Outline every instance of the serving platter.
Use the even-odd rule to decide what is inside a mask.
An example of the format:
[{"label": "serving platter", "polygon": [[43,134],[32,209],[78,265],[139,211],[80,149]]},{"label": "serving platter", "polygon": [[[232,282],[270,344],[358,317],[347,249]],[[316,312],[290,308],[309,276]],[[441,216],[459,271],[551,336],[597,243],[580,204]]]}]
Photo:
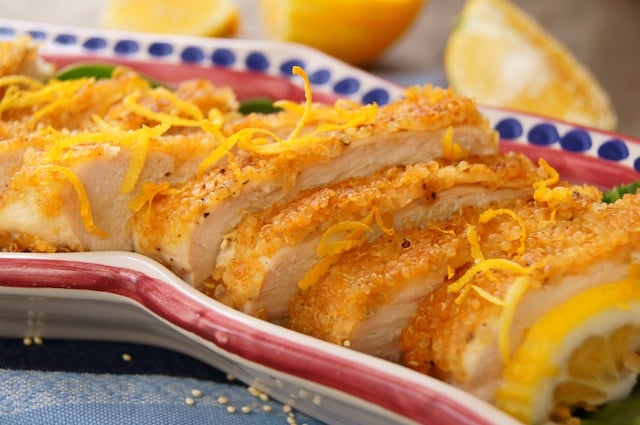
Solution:
[{"label": "serving platter", "polygon": [[[363,424],[425,423],[434,424],[514,424],[518,423],[491,406],[455,388],[398,365],[302,335],[232,310],[189,286],[160,264],[138,254],[121,252],[45,254],[0,253],[0,335],[7,337],[31,337],[93,339],[146,343],[181,351],[212,365],[324,422]],[[17,21],[0,20],[0,38],[10,39],[27,33],[39,44],[42,55],[59,67],[77,63],[104,62],[126,65],[168,85],[194,77],[208,78],[216,84],[232,86],[241,100],[261,96],[279,99],[303,100],[302,82],[290,75],[292,65],[302,66],[310,77],[316,101],[328,102],[345,97],[361,102],[385,104],[403,96],[403,88],[303,46],[271,42],[136,34]],[[564,179],[595,184],[605,188],[640,179],[640,142],[628,137],[498,108],[481,108],[501,136],[500,149],[520,151],[534,159],[543,157],[556,167]],[[45,319],[34,322],[28,318],[34,315]]]}]

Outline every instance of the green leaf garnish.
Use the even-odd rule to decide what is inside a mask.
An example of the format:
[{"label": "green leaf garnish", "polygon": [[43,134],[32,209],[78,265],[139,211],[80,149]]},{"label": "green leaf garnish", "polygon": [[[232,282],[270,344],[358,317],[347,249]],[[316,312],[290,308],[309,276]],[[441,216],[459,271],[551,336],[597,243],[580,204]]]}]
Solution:
[{"label": "green leaf garnish", "polygon": [[[116,65],[101,63],[79,63],[65,67],[58,71],[54,77],[59,80],[68,80],[84,78],[91,78],[100,79],[111,78],[114,70],[117,66]],[[148,77],[140,75],[145,79],[155,88],[162,85]]]},{"label": "green leaf garnish", "polygon": [[581,425],[640,425],[640,386],[636,385],[635,389],[626,399],[619,401],[609,403],[596,411],[592,413],[584,413],[579,415],[581,421]]},{"label": "green leaf garnish", "polygon": [[281,108],[274,106],[273,102],[271,99],[263,97],[256,97],[258,98],[249,99],[242,102],[237,110],[244,115],[247,115],[251,113],[269,114],[278,112],[282,110]]},{"label": "green leaf garnish", "polygon": [[92,77],[97,79],[110,78],[113,71],[116,67],[112,65],[104,64],[99,64],[87,63],[85,64],[75,64],[62,68],[55,76],[56,79],[61,80],[68,80],[84,78],[90,78]]},{"label": "green leaf garnish", "polygon": [[616,201],[621,198],[625,194],[635,194],[640,187],[640,182],[632,182],[634,183],[620,185],[615,187],[608,191],[603,194],[603,201],[606,203],[612,203]]}]

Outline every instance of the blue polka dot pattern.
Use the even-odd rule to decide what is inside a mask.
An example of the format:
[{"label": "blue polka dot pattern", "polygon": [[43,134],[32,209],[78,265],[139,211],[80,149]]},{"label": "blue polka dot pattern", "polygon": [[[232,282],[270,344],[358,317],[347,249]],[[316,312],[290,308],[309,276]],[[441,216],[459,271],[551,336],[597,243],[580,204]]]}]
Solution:
[{"label": "blue polka dot pattern", "polygon": [[245,61],[246,66],[250,70],[262,72],[266,71],[270,65],[269,61],[266,56],[262,53],[258,52],[253,52],[248,55]]},{"label": "blue polka dot pattern", "polygon": [[311,84],[318,85],[322,85],[327,83],[331,78],[331,72],[327,69],[320,69],[307,75]]},{"label": "blue polka dot pattern", "polygon": [[292,74],[292,70],[294,66],[298,66],[304,69],[306,67],[305,66],[304,62],[298,59],[294,59],[292,60],[288,60],[284,62],[280,65],[280,71],[283,75],[287,76],[291,76]]},{"label": "blue polka dot pattern", "polygon": [[119,54],[132,54],[138,52],[139,48],[139,44],[134,40],[123,39],[117,42],[114,47],[114,51]]},{"label": "blue polka dot pattern", "polygon": [[46,37],[47,36],[45,32],[44,31],[34,30],[33,30],[28,32],[31,37],[36,40],[44,40]]},{"label": "blue polka dot pattern", "polygon": [[334,86],[334,91],[339,94],[346,95],[350,95],[355,93],[359,90],[360,86],[360,82],[356,79],[351,77],[347,77],[337,82]]},{"label": "blue polka dot pattern", "polygon": [[230,49],[226,49],[220,48],[222,49],[216,49],[213,53],[211,58],[214,65],[223,67],[227,67],[233,65],[236,61],[236,56]]},{"label": "blue polka dot pattern", "polygon": [[201,62],[205,57],[204,51],[200,48],[191,46],[192,47],[187,47],[182,51],[180,56],[183,61],[189,63],[194,63]]},{"label": "blue polka dot pattern", "polygon": [[379,105],[384,105],[388,103],[390,99],[390,96],[388,91],[384,89],[380,88],[376,88],[369,91],[363,96],[362,101],[363,103],[370,104],[375,103]]},{"label": "blue polka dot pattern", "polygon": [[547,123],[543,123],[533,126],[528,133],[527,137],[530,143],[537,145],[550,145],[556,143],[559,139],[559,135],[557,130],[555,126],[551,124]]},{"label": "blue polka dot pattern", "polygon": [[560,139],[560,144],[563,149],[574,152],[583,152],[589,150],[592,146],[592,141],[590,136],[588,132],[583,130],[576,129],[568,132]]},{"label": "blue polka dot pattern", "polygon": [[163,42],[156,42],[149,45],[148,53],[153,56],[160,57],[170,56],[173,52],[173,47],[171,44]]},{"label": "blue polka dot pattern", "polygon": [[639,172],[640,172],[640,157],[639,157],[637,158],[636,158],[633,164],[634,169]]},{"label": "blue polka dot pattern", "polygon": [[106,48],[107,44],[107,42],[104,38],[100,37],[91,37],[86,40],[83,44],[83,48],[90,50],[100,50]]},{"label": "blue polka dot pattern", "polygon": [[500,135],[501,139],[507,139],[505,140],[516,139],[523,135],[523,129],[522,125],[518,119],[512,118],[505,118],[497,123],[495,128]]},{"label": "blue polka dot pattern", "polygon": [[598,156],[604,159],[615,161],[619,161],[628,158],[629,154],[629,150],[624,142],[618,139],[613,139],[605,142],[598,148]]},{"label": "blue polka dot pattern", "polygon": [[[294,45],[282,51],[277,48],[272,52],[270,47],[263,51],[259,49],[246,51],[246,45],[211,40],[186,46],[176,45],[171,37],[155,39],[133,34],[123,38],[118,34],[97,29],[92,34],[74,33],[73,28],[51,25],[43,26],[27,23],[7,21],[0,18],[0,37],[12,38],[21,33],[28,34],[37,41],[48,41],[61,46],[78,46],[87,53],[100,52],[100,58],[124,56],[145,61],[161,60],[165,63],[171,61],[187,64],[198,64],[202,66],[233,67],[238,71],[254,71],[268,73],[276,77],[292,75],[291,68],[296,65],[305,69],[310,81],[318,91],[351,98],[366,103],[386,104],[392,99],[401,98],[403,93],[401,88],[371,81],[368,75],[344,66],[341,62],[316,58],[313,53],[306,50],[298,51]],[[337,73],[341,74],[340,80],[334,79]],[[205,62],[206,58],[210,58],[210,64]],[[280,59],[283,55],[288,57]]]},{"label": "blue polka dot pattern", "polygon": [[54,42],[60,44],[69,45],[76,44],[77,41],[77,37],[71,34],[60,34],[55,37]]}]

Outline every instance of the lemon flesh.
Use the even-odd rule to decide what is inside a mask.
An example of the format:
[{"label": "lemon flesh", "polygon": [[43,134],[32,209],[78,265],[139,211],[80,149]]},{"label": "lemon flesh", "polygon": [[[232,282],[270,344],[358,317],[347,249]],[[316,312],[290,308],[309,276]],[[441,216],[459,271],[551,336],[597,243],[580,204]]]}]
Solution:
[{"label": "lemon flesh", "polygon": [[295,42],[310,46],[351,64],[366,65],[372,62],[402,36],[413,22],[426,0],[261,0],[261,11],[266,32],[268,37],[275,40]]},{"label": "lemon flesh", "polygon": [[522,10],[506,0],[467,0],[456,25],[450,34],[445,50],[445,72],[450,85],[460,93],[474,97],[481,103],[511,108],[548,116],[574,123],[611,130],[615,128],[617,119],[607,94],[594,77],[563,45]]},{"label": "lemon flesh", "polygon": [[101,27],[121,30],[158,33],[165,33],[204,36],[226,37],[233,35],[237,32],[239,20],[239,12],[237,6],[230,0],[137,0],[133,1],[125,0],[109,0],[100,18]]},{"label": "lemon flesh", "polygon": [[502,382],[496,393],[495,405],[525,423],[536,424],[545,422],[552,413],[560,408],[568,412],[578,407],[591,409],[608,402],[626,397],[631,392],[640,369],[640,357],[636,352],[640,347],[640,285],[636,275],[619,282],[601,285],[582,292],[556,307],[539,319],[530,329],[525,338],[505,367]]}]

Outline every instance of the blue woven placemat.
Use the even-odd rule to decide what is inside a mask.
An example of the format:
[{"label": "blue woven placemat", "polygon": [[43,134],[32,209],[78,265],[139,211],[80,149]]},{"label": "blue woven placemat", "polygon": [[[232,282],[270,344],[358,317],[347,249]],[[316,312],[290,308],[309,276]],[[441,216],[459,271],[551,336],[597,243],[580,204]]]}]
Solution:
[{"label": "blue woven placemat", "polygon": [[293,424],[322,425],[317,421],[269,398],[218,370],[187,356],[165,349],[133,344],[74,341],[45,341],[41,344],[25,345],[22,340],[0,339],[0,424],[190,424],[246,424],[250,425]]}]

